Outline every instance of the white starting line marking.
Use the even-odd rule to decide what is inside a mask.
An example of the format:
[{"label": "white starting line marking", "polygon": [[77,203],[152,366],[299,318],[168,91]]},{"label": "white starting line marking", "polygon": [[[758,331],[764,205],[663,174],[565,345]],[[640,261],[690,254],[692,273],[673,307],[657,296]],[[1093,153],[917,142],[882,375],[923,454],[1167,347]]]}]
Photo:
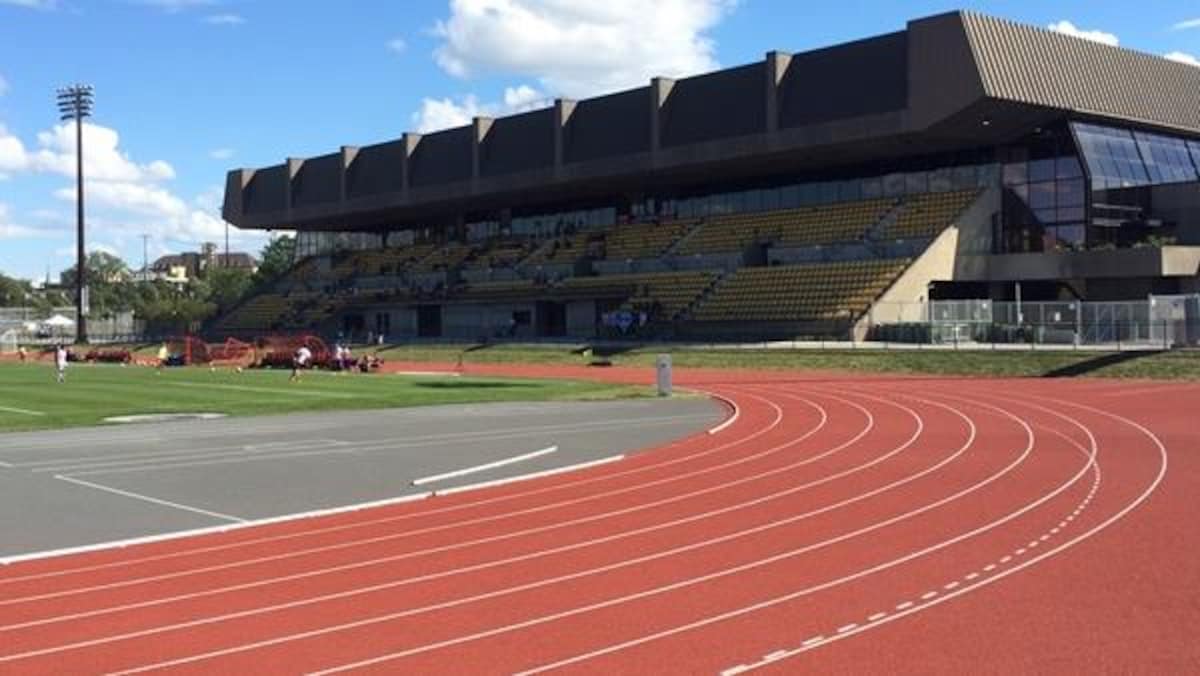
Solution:
[{"label": "white starting line marking", "polygon": [[623,454],[616,455],[571,465],[559,467],[532,473],[461,486],[453,487],[434,491],[432,496],[442,496],[529,480],[563,473],[575,471],[622,460],[626,456]]},{"label": "white starting line marking", "polygon": [[0,406],[0,411],[36,417],[45,416],[46,413],[38,411],[4,406]]},{"label": "white starting line marking", "polygon": [[181,504],[90,482],[62,475],[54,475],[55,479],[126,497],[181,510],[200,514],[227,521],[238,523],[245,523],[245,519]]},{"label": "white starting line marking", "polygon": [[485,471],[547,455],[558,451],[558,446],[554,445],[543,449],[487,463],[429,476],[421,477],[413,480],[410,484],[417,486]]}]

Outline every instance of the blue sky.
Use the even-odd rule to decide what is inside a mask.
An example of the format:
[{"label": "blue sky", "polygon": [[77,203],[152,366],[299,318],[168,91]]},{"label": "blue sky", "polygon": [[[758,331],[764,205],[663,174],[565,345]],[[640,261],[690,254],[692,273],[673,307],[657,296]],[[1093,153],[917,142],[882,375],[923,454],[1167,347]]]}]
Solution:
[{"label": "blue sky", "polygon": [[[73,137],[55,124],[54,88],[77,81],[96,86],[96,114],[84,144],[89,173],[89,246],[117,252],[136,267],[142,263],[142,234],[151,235],[150,255],[195,248],[203,240],[219,240],[224,229],[217,212],[227,168],[274,164],[286,157],[326,153],[343,144],[365,144],[464,121],[474,114],[498,114],[528,108],[557,95],[580,97],[640,84],[653,75],[681,76],[756,60],[768,49],[799,51],[900,29],[908,19],[960,8],[974,9],[1041,26],[1085,33],[1087,37],[1182,60],[1200,58],[1200,5],[1183,1],[1145,0],[1141,2],[1051,1],[966,2],[845,0],[835,3],[764,0],[500,0],[319,2],[299,0],[0,0],[0,272],[35,279],[71,265],[73,242]],[[255,250],[264,242],[261,233],[234,233],[234,244]]]}]

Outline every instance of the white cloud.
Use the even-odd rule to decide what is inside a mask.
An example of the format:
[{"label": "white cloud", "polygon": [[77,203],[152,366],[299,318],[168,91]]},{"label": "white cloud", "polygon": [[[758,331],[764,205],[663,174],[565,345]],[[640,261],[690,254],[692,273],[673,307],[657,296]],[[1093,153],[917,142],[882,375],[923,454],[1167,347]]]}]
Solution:
[{"label": "white cloud", "polygon": [[1187,30],[1189,29],[1200,28],[1200,17],[1192,19],[1181,21],[1171,26],[1175,30]]},{"label": "white cloud", "polygon": [[[164,161],[158,160],[142,165],[135,163],[119,147],[120,137],[116,130],[86,122],[83,129],[84,145],[84,169],[86,177],[96,180],[137,182],[170,180],[176,176],[172,166]],[[36,171],[54,173],[69,177],[74,177],[76,158],[75,131],[73,123],[66,122],[55,126],[52,130],[37,134],[40,150],[27,154],[25,161],[26,166]]]},{"label": "white cloud", "polygon": [[474,116],[496,116],[527,111],[548,105],[549,99],[545,94],[528,85],[506,88],[503,94],[503,101],[494,103],[480,103],[474,95],[463,96],[456,100],[449,98],[434,99],[428,98],[423,99],[420,109],[412,116],[413,124],[418,132],[425,133],[469,124]]},{"label": "white cloud", "polygon": [[1071,22],[1066,20],[1062,20],[1048,25],[1048,29],[1052,31],[1075,37],[1111,46],[1119,46],[1119,38],[1114,34],[1098,30],[1086,30],[1076,26]]},{"label": "white cloud", "polygon": [[231,13],[208,15],[202,20],[206,23],[213,25],[238,26],[246,23],[246,19],[242,15]]},{"label": "white cloud", "polygon": [[557,95],[583,97],[644,84],[653,76],[679,77],[718,68],[713,41],[706,34],[737,4],[732,0],[610,0],[584,3],[573,0],[451,0],[451,16],[435,25],[434,34],[443,40],[434,53],[436,61],[447,72],[462,79],[477,74],[506,74],[536,78],[542,89]]},{"label": "white cloud", "polygon": [[1193,66],[1200,67],[1200,59],[1190,54],[1179,51],[1175,51],[1163,55],[1166,59]]},{"label": "white cloud", "polygon": [[4,126],[0,123],[0,176],[23,171],[28,167],[29,160],[24,145],[20,139],[10,134]]},{"label": "white cloud", "polygon": [[232,158],[235,152],[232,148],[218,148],[209,152],[210,158],[217,160],[226,160]]},{"label": "white cloud", "polygon": [[0,240],[43,238],[55,238],[59,234],[53,231],[39,228],[30,227],[13,222],[10,216],[10,209],[8,205],[0,202]]},{"label": "white cloud", "polygon": [[33,9],[46,10],[50,10],[56,8],[57,4],[57,0],[0,0],[0,5],[7,5]]},{"label": "white cloud", "polygon": [[401,54],[406,51],[408,46],[406,41],[402,38],[397,37],[387,42],[387,49],[397,54]]}]

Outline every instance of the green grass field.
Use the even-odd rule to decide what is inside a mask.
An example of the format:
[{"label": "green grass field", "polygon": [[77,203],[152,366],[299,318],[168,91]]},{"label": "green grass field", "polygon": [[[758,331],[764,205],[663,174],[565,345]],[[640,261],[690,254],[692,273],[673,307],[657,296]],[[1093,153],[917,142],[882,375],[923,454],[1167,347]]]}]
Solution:
[{"label": "green grass field", "polygon": [[385,408],[473,402],[595,400],[650,396],[651,389],[571,381],[549,381],[493,378],[306,373],[300,383],[289,383],[287,371],[210,371],[197,368],[172,368],[157,376],[153,369],[140,367],[73,365],[67,371],[67,383],[58,385],[49,362],[30,365],[0,364],[0,431],[18,431],[100,424],[105,417],[149,413],[190,413],[207,412],[241,416],[295,412]]},{"label": "green grass field", "polygon": [[[1200,351],[1177,351],[1158,353],[1121,353],[1084,351],[892,350],[871,349],[847,350],[781,349],[705,349],[673,346],[666,348],[650,345],[604,355],[613,365],[650,367],[660,352],[670,352],[677,367],[809,370],[912,374],[1014,377],[1041,377],[1065,371],[1073,375],[1113,378],[1200,379]],[[502,345],[465,350],[463,346],[413,345],[392,347],[379,353],[390,361],[412,361],[455,362],[461,353],[465,363],[498,363],[585,364],[589,360],[575,349],[559,346]]]}]

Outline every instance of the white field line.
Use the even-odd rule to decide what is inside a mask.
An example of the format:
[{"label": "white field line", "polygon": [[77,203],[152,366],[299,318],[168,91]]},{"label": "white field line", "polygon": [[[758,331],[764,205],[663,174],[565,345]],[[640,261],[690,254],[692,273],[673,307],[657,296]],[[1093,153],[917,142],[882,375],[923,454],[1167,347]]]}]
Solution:
[{"label": "white field line", "polygon": [[[758,399],[775,410],[775,417],[769,424],[741,438],[723,443],[713,448],[603,476],[586,478],[556,486],[544,487],[513,495],[500,496],[433,509],[424,512],[403,514],[307,530],[302,532],[260,537],[232,543],[205,546],[115,562],[87,565],[61,570],[0,579],[0,586],[11,583],[62,576],[228,550],[272,542],[279,542],[391,523],[511,501],[611,479],[629,476],[702,458],[751,441],[775,429],[783,420],[783,411],[772,402],[749,393],[750,398]],[[722,469],[749,461],[743,458],[709,468],[691,471],[682,475],[609,491],[586,498],[569,500],[551,504],[547,508],[559,507],[661,484]],[[97,546],[23,555],[0,560],[0,564],[72,554],[84,551],[95,551]],[[163,536],[149,536],[150,540],[136,539],[98,547],[104,549],[142,543],[209,533],[219,531],[203,530]],[[545,508],[519,510],[479,519],[473,519],[451,525],[469,525],[541,511]],[[293,517],[277,517],[273,519],[254,521],[252,525],[262,525]],[[805,436],[809,436],[824,426],[824,415],[822,421]],[[807,400],[801,401],[823,412],[820,406]],[[750,460],[770,453],[765,452],[751,456]],[[372,538],[355,544],[378,541]],[[320,517],[326,513],[313,513]]]},{"label": "white field line", "polygon": [[173,508],[179,510],[195,513],[231,522],[244,523],[245,519],[178,503],[82,480],[67,476],[55,475],[55,479],[82,486],[150,503]]},{"label": "white field line", "polygon": [[329,392],[310,390],[273,388],[252,386],[178,381],[170,381],[170,386],[192,387],[197,388],[272,394],[281,394],[290,396],[347,399],[355,399],[371,396],[368,394],[361,395],[338,392]]},{"label": "white field line", "polygon": [[38,417],[44,416],[47,414],[43,412],[19,408],[3,406],[0,406],[0,411],[23,415]]},{"label": "white field line", "polygon": [[714,435],[730,427],[737,421],[740,416],[740,410],[735,401],[712,392],[703,392],[711,397],[722,401],[732,409],[732,414],[725,420],[721,423],[707,430],[708,435]]},{"label": "white field line", "polygon": [[437,490],[433,492],[435,496],[443,496],[513,483],[580,470],[619,461],[625,458],[624,453],[594,460],[517,476],[501,478],[489,481]]},{"label": "white field line", "polygon": [[35,473],[73,473],[78,470],[89,470],[130,465],[155,464],[186,461],[196,459],[213,459],[231,455],[242,456],[258,454],[312,450],[331,447],[341,448],[349,444],[335,440],[313,439],[290,442],[279,442],[261,450],[253,446],[232,446],[214,447],[141,454],[132,454],[124,459],[116,458],[112,459],[98,458],[93,460],[77,461],[70,460],[59,462],[47,461],[37,467],[31,463],[22,463],[16,467]]},{"label": "white field line", "polygon": [[559,447],[555,445],[549,447],[487,463],[433,475],[417,478],[410,483],[415,486],[442,481],[448,479],[464,476],[521,462],[557,452]]},{"label": "white field line", "polygon": [[[359,442],[335,441],[341,448],[362,452],[436,445],[481,439],[508,439],[546,432],[581,432],[593,429],[600,429],[660,426],[689,420],[707,418],[707,414],[687,414],[662,418],[645,417],[628,420],[584,422],[545,426],[531,426],[494,430],[375,439]],[[241,457],[247,451],[244,444],[154,453],[140,453],[102,457],[39,461],[19,464],[18,468],[30,468],[35,472],[55,472],[70,471],[77,475],[85,475],[75,470],[89,470],[126,465],[158,464],[152,461],[160,458],[166,462],[189,460],[191,455],[200,460],[228,455]]]},{"label": "white field line", "polygon": [[222,533],[272,524],[333,515],[421,500],[430,497],[431,493],[423,492],[404,496],[338,507],[245,521],[233,524],[186,530],[74,547],[23,554],[0,558],[0,565],[7,565],[62,556],[95,552],[212,534]]}]

